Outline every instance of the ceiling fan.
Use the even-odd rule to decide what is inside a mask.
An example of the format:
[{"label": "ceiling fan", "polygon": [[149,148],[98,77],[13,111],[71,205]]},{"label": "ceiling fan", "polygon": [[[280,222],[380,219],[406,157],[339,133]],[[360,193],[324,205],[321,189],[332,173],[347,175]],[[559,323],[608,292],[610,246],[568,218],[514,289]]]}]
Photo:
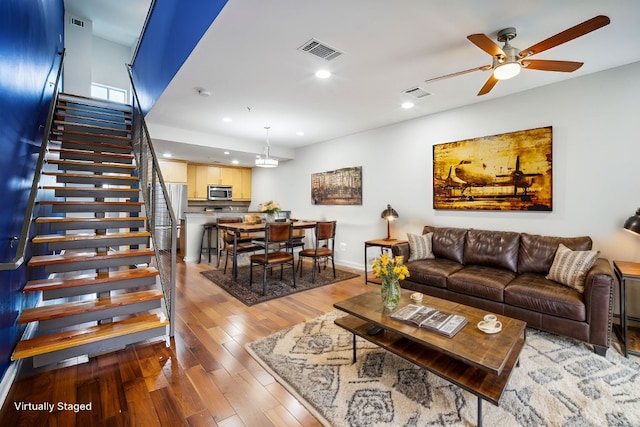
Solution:
[{"label": "ceiling fan", "polygon": [[582,36],[609,24],[611,19],[603,15],[599,15],[544,40],[526,49],[521,50],[511,45],[510,41],[516,37],[516,29],[511,27],[499,31],[497,37],[498,42],[504,43],[503,47],[499,46],[483,33],[468,35],[467,39],[492,57],[492,63],[490,64],[426,80],[425,84],[481,70],[483,71],[492,70],[492,74],[477,94],[479,96],[489,93],[499,80],[505,80],[516,76],[524,68],[545,71],[572,72],[583,66],[582,62],[550,60],[542,60],[528,59],[532,56]]}]

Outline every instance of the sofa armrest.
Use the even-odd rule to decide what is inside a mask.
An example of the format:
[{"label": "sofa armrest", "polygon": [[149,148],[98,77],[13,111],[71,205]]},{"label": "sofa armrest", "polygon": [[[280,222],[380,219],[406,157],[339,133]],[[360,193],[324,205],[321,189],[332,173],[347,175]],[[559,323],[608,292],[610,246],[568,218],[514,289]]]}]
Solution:
[{"label": "sofa armrest", "polygon": [[395,256],[403,256],[404,262],[406,263],[409,258],[410,252],[410,248],[408,242],[403,242],[405,243],[394,244],[391,248],[392,254]]},{"label": "sofa armrest", "polygon": [[590,328],[590,343],[596,345],[608,347],[610,342],[610,336],[612,325],[613,310],[614,278],[613,270],[609,261],[603,258],[599,258],[587,274],[585,282],[584,299],[586,310],[587,321]]}]

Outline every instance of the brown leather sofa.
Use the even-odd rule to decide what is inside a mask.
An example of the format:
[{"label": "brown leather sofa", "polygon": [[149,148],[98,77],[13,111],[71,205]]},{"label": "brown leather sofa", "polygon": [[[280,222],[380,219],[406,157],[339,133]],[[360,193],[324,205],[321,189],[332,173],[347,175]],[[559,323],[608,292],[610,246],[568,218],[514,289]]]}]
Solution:
[{"label": "brown leather sofa", "polygon": [[592,242],[590,237],[554,237],[512,232],[424,226],[423,234],[433,232],[432,243],[433,258],[409,261],[410,249],[408,242],[392,246],[393,255],[403,255],[411,276],[400,283],[402,287],[429,295],[476,307],[500,315],[504,315],[526,321],[528,326],[571,337],[592,344],[597,354],[604,355],[609,347],[613,312],[613,271],[608,260],[599,257],[586,276],[584,293],[545,278],[553,262],[556,250],[560,243],[573,250],[591,250]]}]

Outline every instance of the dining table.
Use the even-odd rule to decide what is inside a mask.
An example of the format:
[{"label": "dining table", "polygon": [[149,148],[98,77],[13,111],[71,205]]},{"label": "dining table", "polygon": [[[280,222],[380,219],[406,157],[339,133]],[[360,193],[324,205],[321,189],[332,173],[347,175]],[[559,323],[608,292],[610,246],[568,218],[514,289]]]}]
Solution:
[{"label": "dining table", "polygon": [[[245,222],[241,223],[219,223],[217,228],[232,233],[234,237],[232,261],[232,277],[234,281],[237,280],[238,267],[237,256],[237,246],[239,237],[244,233],[255,233],[264,232],[266,229],[266,223],[250,223]],[[290,221],[293,225],[293,229],[299,230],[302,229],[308,229],[315,228],[317,221],[311,220],[301,220],[297,221]]]}]

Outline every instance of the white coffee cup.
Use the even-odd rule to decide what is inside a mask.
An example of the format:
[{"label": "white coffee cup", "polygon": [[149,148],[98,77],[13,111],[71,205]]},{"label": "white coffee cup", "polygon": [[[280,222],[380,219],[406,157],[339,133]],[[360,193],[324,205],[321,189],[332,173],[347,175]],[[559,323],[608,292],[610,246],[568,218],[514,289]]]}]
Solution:
[{"label": "white coffee cup", "polygon": [[488,329],[501,329],[502,325],[500,321],[498,321],[496,316],[492,314],[488,314],[484,316],[484,327]]}]

